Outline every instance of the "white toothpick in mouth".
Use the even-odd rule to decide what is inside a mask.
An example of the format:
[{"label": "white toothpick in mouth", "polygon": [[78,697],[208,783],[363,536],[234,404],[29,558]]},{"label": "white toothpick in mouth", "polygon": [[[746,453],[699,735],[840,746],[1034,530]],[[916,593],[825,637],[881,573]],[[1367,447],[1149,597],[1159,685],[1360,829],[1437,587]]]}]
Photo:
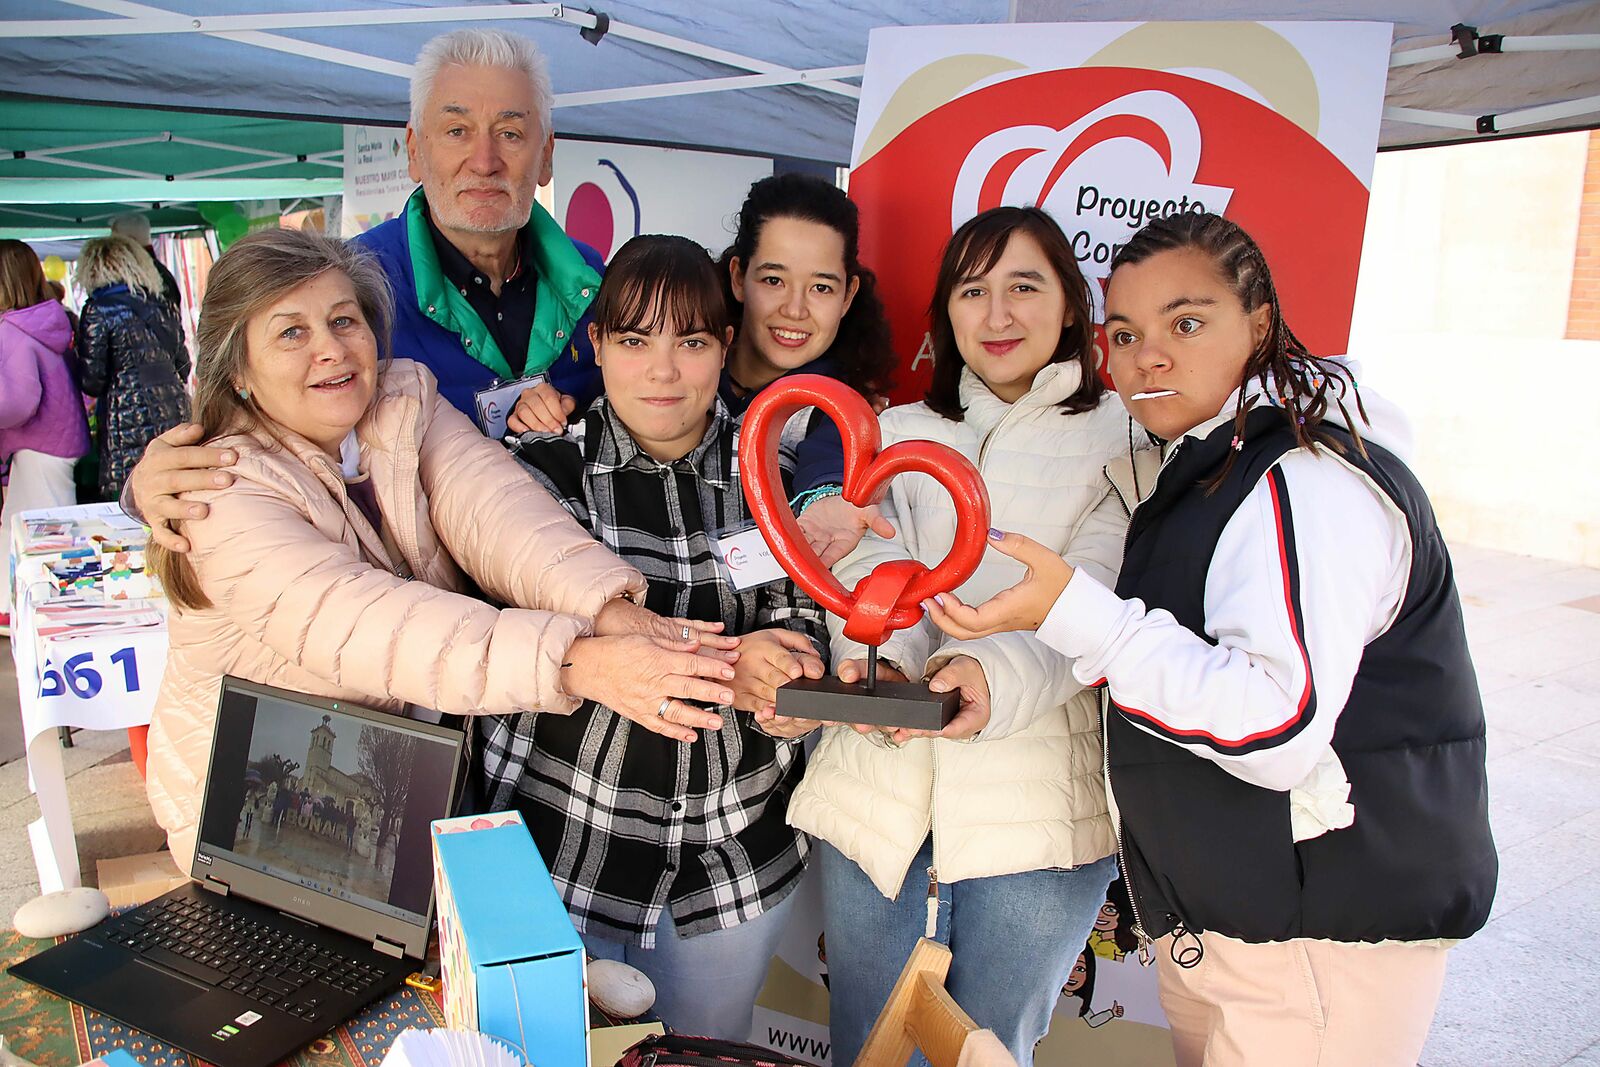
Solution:
[{"label": "white toothpick in mouth", "polygon": [[1130,400],[1144,400],[1160,398],[1176,395],[1176,390],[1165,389],[1167,390],[1154,390],[1137,393],[1130,397]]}]

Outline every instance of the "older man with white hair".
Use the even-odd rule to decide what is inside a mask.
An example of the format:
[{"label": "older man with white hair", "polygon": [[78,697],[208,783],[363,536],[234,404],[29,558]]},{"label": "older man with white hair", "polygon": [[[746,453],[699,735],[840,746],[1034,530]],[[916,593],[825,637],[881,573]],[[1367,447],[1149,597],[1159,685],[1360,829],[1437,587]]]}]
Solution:
[{"label": "older man with white hair", "polygon": [[[517,397],[507,428],[559,432],[572,412],[587,406],[601,390],[588,335],[588,310],[598,292],[603,260],[593,248],[572,240],[535,200],[535,189],[551,179],[553,132],[550,82],[544,59],[531,40],[501,31],[472,28],[447,33],[426,42],[414,66],[406,140],[410,177],[421,184],[401,214],[356,238],[376,254],[395,291],[394,352],[429,366],[444,397],[476,421],[480,391],[542,373],[545,384],[509,391]],[[179,552],[187,550],[186,540],[165,526],[170,520],[203,518],[206,505],[177,499],[179,493],[227,484],[232,476],[213,469],[229,462],[219,450],[197,447],[193,427],[180,427],[155,440],[131,475],[123,505],[149,522],[158,541]]]},{"label": "older man with white hair", "polygon": [[360,241],[377,253],[397,292],[396,351],[427,364],[439,379],[442,394],[475,418],[475,394],[492,383],[543,373],[550,384],[521,398],[509,428],[558,430],[576,405],[586,406],[600,391],[584,318],[597,293],[603,262],[594,250],[571,240],[535,199],[536,188],[552,179],[552,93],[544,59],[530,40],[500,31],[463,29],[430,40],[418,56],[411,84],[411,113],[405,139],[411,178],[422,184],[399,217],[370,230]]}]

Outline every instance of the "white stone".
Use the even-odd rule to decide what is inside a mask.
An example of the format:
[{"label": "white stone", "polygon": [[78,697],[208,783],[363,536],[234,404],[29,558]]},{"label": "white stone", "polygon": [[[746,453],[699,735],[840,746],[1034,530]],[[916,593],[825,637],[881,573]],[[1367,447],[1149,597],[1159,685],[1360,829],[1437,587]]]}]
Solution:
[{"label": "white stone", "polygon": [[632,1019],[641,1016],[655,1004],[656,992],[652,982],[642,971],[623,963],[607,960],[593,960],[587,964],[587,985],[591,1001],[606,1014],[617,1019]]},{"label": "white stone", "polygon": [[82,887],[45,894],[35,898],[22,905],[15,914],[13,924],[16,931],[23,936],[36,939],[56,937],[85,930],[105,919],[111,909],[106,894],[95,888]]}]

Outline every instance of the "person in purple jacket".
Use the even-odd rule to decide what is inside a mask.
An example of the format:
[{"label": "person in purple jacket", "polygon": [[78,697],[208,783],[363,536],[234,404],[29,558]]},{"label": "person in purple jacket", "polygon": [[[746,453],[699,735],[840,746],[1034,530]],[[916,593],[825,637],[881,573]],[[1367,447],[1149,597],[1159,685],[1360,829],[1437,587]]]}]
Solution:
[{"label": "person in purple jacket", "polygon": [[[7,544],[12,516],[25,510],[75,504],[73,462],[87,452],[89,441],[83,403],[67,357],[72,345],[72,331],[66,312],[47,285],[39,259],[24,242],[0,239],[0,460],[10,468],[0,514],[0,545]],[[0,632],[9,633],[12,589],[9,580],[0,581]]]}]

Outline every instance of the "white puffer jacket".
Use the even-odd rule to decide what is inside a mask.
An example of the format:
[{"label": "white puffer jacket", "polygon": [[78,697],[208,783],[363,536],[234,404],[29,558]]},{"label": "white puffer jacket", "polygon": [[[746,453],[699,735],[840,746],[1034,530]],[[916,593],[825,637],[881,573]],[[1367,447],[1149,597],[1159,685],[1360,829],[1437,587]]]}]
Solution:
[{"label": "white puffer jacket", "polygon": [[[914,679],[929,677],[954,656],[968,655],[983,666],[991,692],[992,719],[971,742],[918,738],[894,750],[847,727],[827,727],[788,810],[790,824],[828,842],[862,867],[884,895],[893,898],[931,828],[936,878],[945,882],[1090,863],[1113,853],[1114,839],[1103,786],[1099,701],[1073,678],[1069,661],[1027,633],[1006,633],[974,641],[951,640],[926,620],[891,636],[879,653]],[[1129,450],[1128,416],[1116,395],[1109,392],[1094,411],[1069,416],[1055,406],[1080,384],[1080,369],[1076,363],[1050,365],[1038,374],[1031,392],[1009,406],[967,369],[958,392],[966,410],[962,423],[946,419],[921,404],[890,409],[880,417],[884,443],[923,438],[950,445],[978,465],[990,492],[993,526],[1035,538],[1103,581],[1113,584],[1120,563],[1127,521],[1102,474],[1108,460]],[[932,567],[953,545],[957,514],[948,493],[930,476],[915,473],[895,479],[881,508],[900,536],[892,542],[870,535],[834,571],[848,589],[884,560],[910,556]],[[979,603],[1023,579],[1023,566],[991,548],[974,576],[956,591],[965,603]],[[865,656],[865,647],[842,636],[842,621],[830,616],[833,662]]]}]

